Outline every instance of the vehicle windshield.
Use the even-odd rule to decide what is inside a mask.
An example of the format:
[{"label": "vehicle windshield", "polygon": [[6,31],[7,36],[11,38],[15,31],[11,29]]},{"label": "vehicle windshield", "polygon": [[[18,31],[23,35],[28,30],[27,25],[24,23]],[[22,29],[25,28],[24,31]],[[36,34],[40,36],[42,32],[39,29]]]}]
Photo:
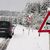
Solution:
[{"label": "vehicle windshield", "polygon": [[10,22],[4,21],[0,21],[0,28],[3,27],[5,28],[10,27]]}]

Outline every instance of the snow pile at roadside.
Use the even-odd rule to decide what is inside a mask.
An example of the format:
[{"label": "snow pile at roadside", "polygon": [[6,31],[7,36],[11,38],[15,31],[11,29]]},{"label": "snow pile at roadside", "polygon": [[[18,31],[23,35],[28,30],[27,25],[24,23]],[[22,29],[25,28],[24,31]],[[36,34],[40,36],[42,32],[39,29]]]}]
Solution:
[{"label": "snow pile at roadside", "polygon": [[[17,25],[14,31],[14,33],[15,33],[13,37],[10,41],[8,46],[6,50],[49,50],[49,37],[48,33],[41,33],[41,34],[40,38],[38,35],[38,31],[37,30],[33,30],[33,32],[31,28],[30,31],[28,31],[29,29],[23,26],[19,25]],[[29,32],[29,36],[28,34]],[[24,30],[23,31],[23,29],[24,29]]]}]

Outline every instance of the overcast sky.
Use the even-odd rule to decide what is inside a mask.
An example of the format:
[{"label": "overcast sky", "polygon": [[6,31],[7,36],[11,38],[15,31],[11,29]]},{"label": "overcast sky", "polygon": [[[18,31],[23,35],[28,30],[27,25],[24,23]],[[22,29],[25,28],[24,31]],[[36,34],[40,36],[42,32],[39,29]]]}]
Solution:
[{"label": "overcast sky", "polygon": [[[15,11],[19,11],[23,10],[27,2],[34,2],[32,1],[37,2],[38,0],[0,0],[0,10],[6,10]],[[40,1],[42,0],[39,0]]]}]

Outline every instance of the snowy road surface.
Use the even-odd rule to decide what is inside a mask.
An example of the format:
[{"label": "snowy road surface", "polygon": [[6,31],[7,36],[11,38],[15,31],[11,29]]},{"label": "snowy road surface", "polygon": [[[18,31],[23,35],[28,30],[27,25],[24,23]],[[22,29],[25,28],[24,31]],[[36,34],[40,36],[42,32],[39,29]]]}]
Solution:
[{"label": "snowy road surface", "polygon": [[0,38],[0,50],[5,50],[6,49],[8,44],[10,40],[8,37],[8,39],[2,38]]},{"label": "snowy road surface", "polygon": [[[47,33],[41,33],[41,34],[40,38],[38,35],[38,31],[37,30],[33,30],[32,32],[31,28],[28,36],[28,29],[23,26],[19,25],[17,25],[14,31],[14,33],[15,33],[13,37],[10,41],[8,45],[6,50],[49,50],[49,34]],[[24,32],[23,30],[24,28]]]}]

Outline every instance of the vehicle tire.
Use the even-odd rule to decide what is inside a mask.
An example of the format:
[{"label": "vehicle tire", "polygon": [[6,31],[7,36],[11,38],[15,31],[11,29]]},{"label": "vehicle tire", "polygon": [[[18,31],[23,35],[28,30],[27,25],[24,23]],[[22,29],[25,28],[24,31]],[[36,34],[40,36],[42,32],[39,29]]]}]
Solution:
[{"label": "vehicle tire", "polygon": [[13,37],[11,36],[7,37],[11,39]]}]

